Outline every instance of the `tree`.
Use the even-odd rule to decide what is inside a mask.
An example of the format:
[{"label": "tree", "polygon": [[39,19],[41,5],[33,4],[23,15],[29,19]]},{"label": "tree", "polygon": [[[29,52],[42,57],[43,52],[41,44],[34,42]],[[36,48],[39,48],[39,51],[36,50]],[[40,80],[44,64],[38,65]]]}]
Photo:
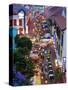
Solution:
[{"label": "tree", "polygon": [[19,47],[24,48],[28,48],[28,50],[31,50],[32,48],[32,43],[30,39],[26,37],[22,37],[21,39],[18,35],[15,37],[15,42],[18,48]]},{"label": "tree", "polygon": [[[23,48],[21,51],[21,48],[17,48],[17,49],[14,54],[14,63],[15,61],[17,71],[24,72],[22,73],[27,72],[28,73],[33,71],[33,65],[32,61],[28,56],[28,55],[25,54],[27,53],[26,51],[24,55],[24,53]],[[25,58],[25,55],[27,56]]]},{"label": "tree", "polygon": [[25,84],[24,85],[28,83],[29,84],[31,83],[29,82],[31,77],[34,75],[33,68],[34,70],[34,66],[32,61],[29,57],[25,57],[25,55],[21,54],[23,53],[19,51],[21,50],[17,51],[17,49],[14,55],[14,60],[16,68],[16,71],[19,72],[26,77],[25,83],[23,83],[23,82],[22,80],[22,84]]},{"label": "tree", "polygon": [[[23,81],[24,80],[19,80],[19,76],[17,75],[19,81],[21,81],[21,82],[17,84],[19,85],[25,85],[30,84],[30,78],[34,75],[33,68],[34,70],[34,66],[31,59],[29,57],[29,53],[32,48],[32,43],[30,39],[26,37],[24,37],[20,38],[18,34],[15,38],[16,48],[14,54],[14,63],[16,67],[16,72],[18,72],[23,75],[26,79]],[[17,78],[16,77],[16,79],[17,79]]]},{"label": "tree", "polygon": [[63,81],[63,77],[62,79],[63,75],[63,74],[60,70],[60,68],[57,68],[56,72],[55,70],[55,82],[58,83],[62,83]]}]

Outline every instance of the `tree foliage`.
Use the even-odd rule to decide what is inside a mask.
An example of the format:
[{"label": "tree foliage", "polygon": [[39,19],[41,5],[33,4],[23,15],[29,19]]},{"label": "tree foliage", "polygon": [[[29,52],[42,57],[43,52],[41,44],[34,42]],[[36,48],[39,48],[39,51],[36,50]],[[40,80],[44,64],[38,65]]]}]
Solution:
[{"label": "tree foliage", "polygon": [[28,48],[30,51],[32,47],[32,43],[30,39],[26,37],[24,37],[20,38],[18,34],[15,38],[15,42],[17,46],[17,47]]},{"label": "tree foliage", "polygon": [[[33,73],[34,66],[32,61],[29,56],[30,51],[32,49],[32,43],[31,40],[28,38],[27,37],[22,37],[21,39],[19,35],[18,35],[15,37],[16,48],[14,53],[14,63],[16,67],[16,72],[19,72],[22,73],[22,75],[25,75],[26,79],[25,81],[26,83],[24,83],[24,84],[26,84],[28,80],[29,81],[30,79],[35,74]],[[23,82],[22,85],[23,85]],[[29,82],[28,83],[29,83]]]}]

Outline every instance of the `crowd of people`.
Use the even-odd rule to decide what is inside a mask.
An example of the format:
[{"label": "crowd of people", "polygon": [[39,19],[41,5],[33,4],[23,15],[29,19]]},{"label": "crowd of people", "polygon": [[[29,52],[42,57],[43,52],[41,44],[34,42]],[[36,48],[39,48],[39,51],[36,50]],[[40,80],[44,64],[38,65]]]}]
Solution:
[{"label": "crowd of people", "polygon": [[28,32],[31,36],[31,34],[35,35],[39,35],[37,36],[44,34],[46,28],[47,30],[48,28],[45,14],[43,13],[38,12],[40,11],[36,11],[34,14],[31,12],[30,11],[27,15],[27,19],[26,19],[29,32]]}]

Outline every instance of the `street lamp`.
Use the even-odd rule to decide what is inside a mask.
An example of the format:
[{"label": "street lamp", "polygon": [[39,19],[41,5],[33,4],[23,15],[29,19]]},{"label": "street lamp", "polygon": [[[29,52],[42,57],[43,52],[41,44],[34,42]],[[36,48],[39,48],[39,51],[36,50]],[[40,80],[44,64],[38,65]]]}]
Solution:
[{"label": "street lamp", "polygon": [[49,81],[45,80],[45,84],[49,83],[47,82]]},{"label": "street lamp", "polygon": [[59,60],[55,59],[55,64],[56,68],[58,65],[58,61]]}]

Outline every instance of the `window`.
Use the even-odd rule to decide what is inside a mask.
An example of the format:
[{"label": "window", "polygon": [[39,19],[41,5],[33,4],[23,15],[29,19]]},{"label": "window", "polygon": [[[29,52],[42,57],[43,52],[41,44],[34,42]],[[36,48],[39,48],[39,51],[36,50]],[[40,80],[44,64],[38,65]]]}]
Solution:
[{"label": "window", "polygon": [[17,24],[16,19],[12,20],[11,19],[9,23],[11,27],[12,26],[14,25],[15,27]]},{"label": "window", "polygon": [[9,25],[12,26],[13,26],[13,20],[10,20]]},{"label": "window", "polygon": [[23,28],[19,28],[19,34],[23,34]]},{"label": "window", "polygon": [[19,25],[22,26],[22,19],[19,19]]},{"label": "window", "polygon": [[14,19],[14,26],[18,25],[17,24],[16,19]]}]

